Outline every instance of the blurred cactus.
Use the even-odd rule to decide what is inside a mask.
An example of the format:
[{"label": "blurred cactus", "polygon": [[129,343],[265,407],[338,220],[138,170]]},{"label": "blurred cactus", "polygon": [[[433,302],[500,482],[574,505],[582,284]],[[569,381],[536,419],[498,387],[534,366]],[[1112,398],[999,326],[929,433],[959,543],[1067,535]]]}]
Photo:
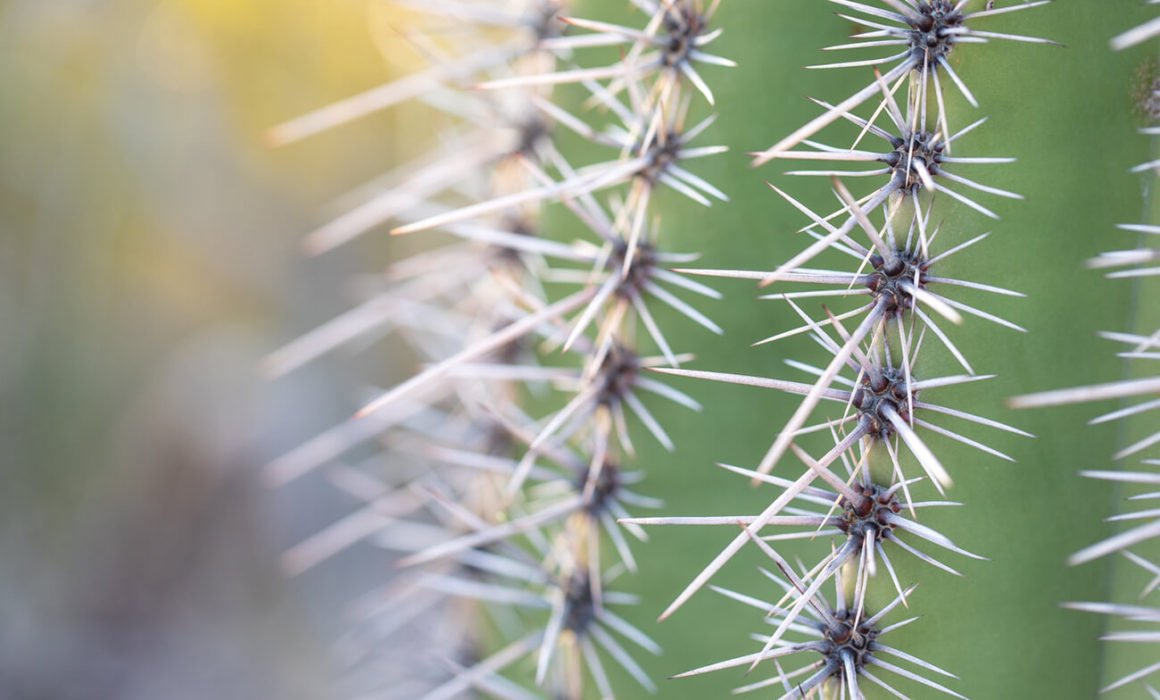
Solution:
[{"label": "blurred cactus", "polygon": [[[1148,507],[1136,508],[1135,502],[1147,502],[1160,497],[1155,488],[1160,476],[1153,471],[1109,470],[1082,470],[1080,476],[1127,485],[1127,500],[1131,502],[1123,512],[1113,514],[1107,521],[1128,524],[1128,529],[1082,549],[1069,557],[1068,564],[1079,565],[1118,552],[1150,579],[1133,602],[1066,603],[1065,607],[1117,617],[1130,624],[1126,630],[1109,632],[1102,637],[1104,641],[1155,644],[1160,638],[1153,626],[1160,618],[1159,609],[1138,604],[1157,589],[1160,571],[1153,554],[1145,558],[1129,548],[1141,548],[1160,537],[1160,510]],[[1160,377],[1137,369],[1141,361],[1145,363],[1159,359],[1160,329],[1140,332],[1100,332],[1101,337],[1123,345],[1126,349],[1116,355],[1125,360],[1125,373],[1137,376],[1117,382],[1050,391],[1013,398],[1010,403],[1018,409],[1076,403],[1133,400],[1128,406],[1116,409],[1090,420],[1089,424],[1132,420],[1139,416],[1146,434],[1118,450],[1111,459],[1118,460],[1139,454],[1160,443],[1160,434],[1149,412],[1160,408],[1160,401],[1148,398],[1160,393]],[[1088,261],[1088,268],[1113,270],[1105,274],[1109,279],[1143,280],[1160,275],[1160,268],[1153,265],[1160,257],[1160,248],[1148,242],[1152,236],[1160,235],[1160,226],[1145,224],[1119,224],[1118,229],[1137,234],[1138,243],[1136,248],[1106,252]],[[1160,693],[1153,686],[1160,662],[1152,662],[1108,683],[1101,691],[1105,693],[1123,687],[1143,687],[1150,698],[1160,697]],[[1160,21],[1153,20],[1116,36],[1110,42],[1113,50],[1121,50],[1144,42],[1160,33]],[[1149,194],[1160,171],[1160,161],[1152,160],[1131,168],[1130,173],[1141,173],[1151,181],[1144,191]],[[1136,291],[1143,309],[1153,309],[1156,290],[1139,283]],[[1140,129],[1141,135],[1152,136],[1160,135],[1160,128],[1151,126]],[[1160,466],[1160,459],[1141,459],[1145,467]],[[1144,313],[1130,322],[1147,324],[1151,314]]]},{"label": "blurred cactus", "polygon": [[[650,691],[654,684],[610,631],[656,654],[657,644],[605,606],[625,601],[604,587],[624,569],[637,570],[622,528],[643,539],[639,526],[617,524],[631,506],[657,507],[660,503],[625,488],[640,477],[625,468],[635,453],[626,417],[630,412],[669,451],[676,446],[640,396],[654,394],[697,411],[701,406],[681,392],[643,374],[649,368],[679,362],[652,310],[662,304],[717,333],[721,328],[674,293],[674,289],[716,298],[717,292],[665,267],[696,257],[665,251],[652,201],[655,187],[666,186],[706,206],[725,194],[683,166],[725,149],[692,143],[714,120],[688,124],[692,88],[713,99],[694,63],[731,64],[702,50],[721,32],[708,30],[714,9],[694,2],[661,3],[642,0],[643,29],[569,17],[559,2],[508,4],[427,3],[417,6],[434,19],[452,20],[481,38],[473,53],[438,59],[430,70],[276,127],[269,137],[283,144],[363,113],[427,94],[410,86],[418,80],[447,95],[434,106],[461,118],[469,135],[448,151],[402,171],[395,187],[313,233],[307,248],[319,253],[387,221],[408,221],[392,230],[396,235],[438,229],[472,241],[471,248],[452,257],[444,247],[399,265],[416,271],[384,291],[373,310],[363,307],[274,353],[266,365],[279,374],[343,343],[356,340],[389,319],[432,364],[366,404],[351,423],[270,464],[269,474],[281,484],[387,429],[387,442],[397,445],[409,427],[408,450],[431,468],[376,489],[367,513],[347,518],[287,553],[288,567],[298,573],[363,537],[386,538],[413,552],[396,562],[408,580],[413,566],[434,564],[437,570],[416,575],[416,586],[489,605],[505,604],[549,610],[549,617],[475,664],[449,657],[450,678],[407,693],[432,700],[475,688],[506,697],[534,696],[498,674],[527,654],[535,660],[534,684],[559,697],[580,698],[588,675],[605,697],[613,694],[600,654],[606,654]],[[594,127],[551,101],[552,86],[577,82],[614,122]],[[569,210],[592,238],[568,245],[543,236],[545,206]],[[555,144],[559,128],[609,150],[609,160],[576,168]],[[546,383],[573,395],[562,408],[537,420],[525,408],[520,383],[532,389]],[[570,67],[571,52],[601,46],[620,46],[622,58],[600,69]],[[577,358],[577,369],[541,365],[534,350],[558,349]],[[433,516],[447,534],[396,538],[392,530],[416,527]],[[456,203],[451,184],[467,185],[484,175],[474,201]],[[525,37],[514,52],[485,28],[496,27]],[[544,289],[550,283],[580,283],[580,290],[555,300]],[[643,329],[662,354],[645,356],[635,346]],[[420,430],[415,422],[435,411],[437,425]],[[604,535],[611,539],[616,559],[601,554]],[[422,40],[433,48],[443,39],[437,34]],[[457,48],[472,44],[456,32]],[[586,32],[564,35],[568,25]],[[605,203],[596,196],[616,191]]]}]

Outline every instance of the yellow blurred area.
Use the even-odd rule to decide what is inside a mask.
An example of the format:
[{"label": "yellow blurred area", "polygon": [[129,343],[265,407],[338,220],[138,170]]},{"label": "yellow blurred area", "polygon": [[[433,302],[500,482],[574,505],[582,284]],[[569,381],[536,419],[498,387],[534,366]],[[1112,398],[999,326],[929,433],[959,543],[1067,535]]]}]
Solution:
[{"label": "yellow blurred area", "polygon": [[275,556],[283,547],[279,496],[256,482],[256,467],[348,413],[348,384],[324,368],[278,387],[262,384],[256,368],[262,355],[350,303],[349,278],[382,265],[382,257],[340,252],[318,261],[304,261],[298,243],[325,215],[326,202],[382,172],[400,142],[394,117],[374,116],[338,135],[275,151],[262,144],[262,134],[274,124],[389,80],[418,61],[417,52],[393,31],[398,19],[371,0],[52,0],[12,0],[0,7],[0,311],[6,327],[0,338],[0,467],[5,475],[0,542],[0,620],[0,698],[325,698],[321,657],[327,642],[306,634],[310,605],[288,599]]}]

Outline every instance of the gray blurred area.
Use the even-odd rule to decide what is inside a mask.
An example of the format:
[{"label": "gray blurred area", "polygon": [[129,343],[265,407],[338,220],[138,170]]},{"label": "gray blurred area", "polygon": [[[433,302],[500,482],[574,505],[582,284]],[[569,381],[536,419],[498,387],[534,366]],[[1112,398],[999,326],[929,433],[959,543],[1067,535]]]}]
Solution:
[{"label": "gray blurred area", "polygon": [[334,617],[339,603],[370,579],[358,575],[292,584],[278,570],[278,553],[296,537],[295,523],[333,519],[351,507],[318,488],[283,493],[260,482],[260,465],[350,412],[356,368],[340,372],[324,363],[280,384],[265,383],[258,371],[260,356],[346,304],[350,257],[305,262],[296,246],[327,198],[354,184],[380,162],[390,138],[356,157],[337,149],[283,156],[261,145],[262,127],[384,77],[384,66],[365,35],[365,10],[361,4],[113,0],[15,0],[0,5],[0,470],[0,699],[329,698],[327,650],[344,622]]}]

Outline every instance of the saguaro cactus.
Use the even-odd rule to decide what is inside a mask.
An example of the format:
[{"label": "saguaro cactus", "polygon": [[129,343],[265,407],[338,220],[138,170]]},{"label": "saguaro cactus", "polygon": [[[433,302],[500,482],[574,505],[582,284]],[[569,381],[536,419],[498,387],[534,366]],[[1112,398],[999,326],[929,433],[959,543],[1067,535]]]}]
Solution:
[{"label": "saguaro cactus", "polygon": [[[431,70],[274,132],[283,140],[401,98],[423,100],[460,120],[439,155],[401,171],[397,187],[314,232],[310,247],[317,252],[373,230],[459,241],[397,266],[397,285],[347,319],[274,357],[283,368],[388,323],[427,361],[414,375],[365,401],[354,420],[271,466],[284,480],[305,473],[358,443],[382,435],[389,459],[408,454],[414,468],[381,484],[390,522],[369,518],[291,553],[298,571],[362,536],[402,550],[387,584],[443,606],[466,599],[471,642],[422,679],[415,697],[438,698],[478,692],[503,697],[632,696],[664,675],[707,677],[663,686],[665,698],[731,687],[793,697],[975,696],[1002,687],[1013,696],[1078,688],[1059,679],[1002,681],[979,671],[996,663],[997,637],[1059,636],[1066,618],[1049,554],[1073,546],[1041,520],[1085,500],[1044,468],[1050,453],[1083,451],[1035,418],[1001,416],[1001,398],[1031,386],[1049,367],[1052,327],[1041,292],[1062,256],[1065,200],[1084,190],[1074,183],[1042,184],[1064,168],[1039,137],[1084,120],[1060,115],[1027,87],[1057,64],[1082,88],[1085,45],[1036,46],[1091,33],[1109,21],[1093,8],[1061,20],[1060,3],[891,0],[802,4],[633,0],[629,13],[604,3],[402,2],[436,27],[415,41],[432,58]],[[770,628],[754,636],[755,648],[702,649],[687,628],[704,624],[704,639],[744,641],[745,612],[697,592],[707,587],[764,613]],[[857,56],[794,70],[809,47]],[[681,377],[775,389],[793,398],[782,404],[763,393],[683,381]],[[974,624],[1013,625],[931,644],[915,642]],[[733,290],[711,309],[689,304],[689,294],[719,300],[706,278]],[[794,111],[790,78],[820,97]],[[439,20],[471,28],[470,38],[450,40]],[[719,140],[752,153],[748,164],[714,144]],[[662,506],[655,495],[675,495],[660,517],[634,511]],[[742,479],[701,473],[707,459]],[[632,589],[645,591],[641,606],[621,609]],[[739,354],[737,330],[760,348]],[[757,577],[734,557],[766,567]],[[1010,593],[1021,578],[1037,589]],[[766,302],[742,301],[755,288]],[[819,5],[838,13],[822,22]]]}]

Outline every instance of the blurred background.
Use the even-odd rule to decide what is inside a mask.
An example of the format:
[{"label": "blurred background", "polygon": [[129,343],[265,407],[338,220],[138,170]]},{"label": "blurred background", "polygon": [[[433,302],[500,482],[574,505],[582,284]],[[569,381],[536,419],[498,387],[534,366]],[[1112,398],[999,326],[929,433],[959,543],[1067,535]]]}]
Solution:
[{"label": "blurred background", "polygon": [[[435,138],[406,110],[389,111],[281,150],[266,147],[261,134],[273,124],[404,74],[421,62],[396,33],[398,17],[370,0],[7,0],[0,7],[0,464],[0,699],[338,698],[332,647],[347,626],[346,605],[385,575],[390,558],[367,544],[291,581],[278,568],[278,553],[356,505],[310,478],[278,491],[261,481],[260,466],[352,414],[369,386],[387,385],[413,370],[386,347],[327,359],[273,384],[262,379],[257,364],[266,353],[351,306],[354,282],[406,254],[380,230],[335,253],[308,259],[299,247],[303,235],[343,207],[343,196]],[[1132,664],[1098,645],[1099,619],[1058,609],[1061,600],[1104,600],[1111,587],[1127,588],[1110,561],[1067,570],[1066,555],[1104,536],[1117,493],[1074,476],[1079,469],[1104,468],[1125,437],[1114,427],[1080,428],[1095,409],[1010,413],[1001,407],[1007,395],[1118,378],[1124,371],[1094,330],[1155,326],[1155,306],[1133,300],[1141,291],[1082,270],[1084,258],[1124,245],[1112,225],[1140,220],[1148,201],[1140,180],[1124,172],[1152,152],[1136,132],[1156,68],[1148,48],[1112,55],[1107,38],[1150,17],[1134,0],[1060,2],[1021,14],[1004,28],[1063,41],[1067,48],[998,44],[962,48],[961,71],[991,121],[963,143],[976,155],[1015,155],[1020,161],[977,177],[1028,196],[1026,202],[999,202],[1000,223],[948,209],[947,222],[961,241],[990,229],[993,237],[945,273],[1020,289],[1030,295],[1000,313],[1031,330],[1027,335],[969,322],[956,337],[976,368],[1000,377],[953,393],[955,406],[1019,425],[1041,437],[990,442],[1020,460],[1013,466],[935,441],[957,479],[953,497],[968,505],[930,523],[992,562],[965,562],[963,580],[907,562],[901,575],[923,582],[914,604],[923,618],[898,643],[959,674],[958,689],[971,698],[1092,698],[1100,678]],[[816,113],[803,94],[834,100],[865,84],[862,73],[801,71],[852,29],[827,3],[725,0],[717,22],[727,30],[718,51],[741,66],[710,73],[721,117],[705,139],[734,149],[696,170],[732,197],[709,211],[668,196],[666,234],[677,250],[702,250],[708,267],[773,266],[801,246],[787,235],[802,223],[760,180],[773,179],[813,203],[815,188],[783,178],[776,163],[755,174],[743,153],[768,146]],[[702,417],[658,407],[658,417],[679,440],[676,457],[641,444],[648,479],[639,490],[665,498],[667,514],[756,512],[768,497],[711,465],[756,463],[795,403],[757,390],[711,385],[680,385],[709,408]],[[646,667],[657,678],[748,651],[757,623],[741,607],[707,592],[663,625],[652,620],[722,544],[720,533],[660,531],[637,552],[643,572],[624,585],[645,598],[631,618],[667,650]],[[703,307],[727,331],[721,339],[673,323],[673,346],[698,353],[698,368],[785,377],[783,358],[809,353],[808,343],[747,347],[792,320],[744,284],[721,285],[727,300]],[[724,697],[741,677],[660,682],[662,698]],[[757,585],[753,556],[732,564],[721,580],[744,591]],[[579,15],[629,17],[627,2],[580,2]],[[951,123],[973,120],[972,108],[954,103]]]}]

